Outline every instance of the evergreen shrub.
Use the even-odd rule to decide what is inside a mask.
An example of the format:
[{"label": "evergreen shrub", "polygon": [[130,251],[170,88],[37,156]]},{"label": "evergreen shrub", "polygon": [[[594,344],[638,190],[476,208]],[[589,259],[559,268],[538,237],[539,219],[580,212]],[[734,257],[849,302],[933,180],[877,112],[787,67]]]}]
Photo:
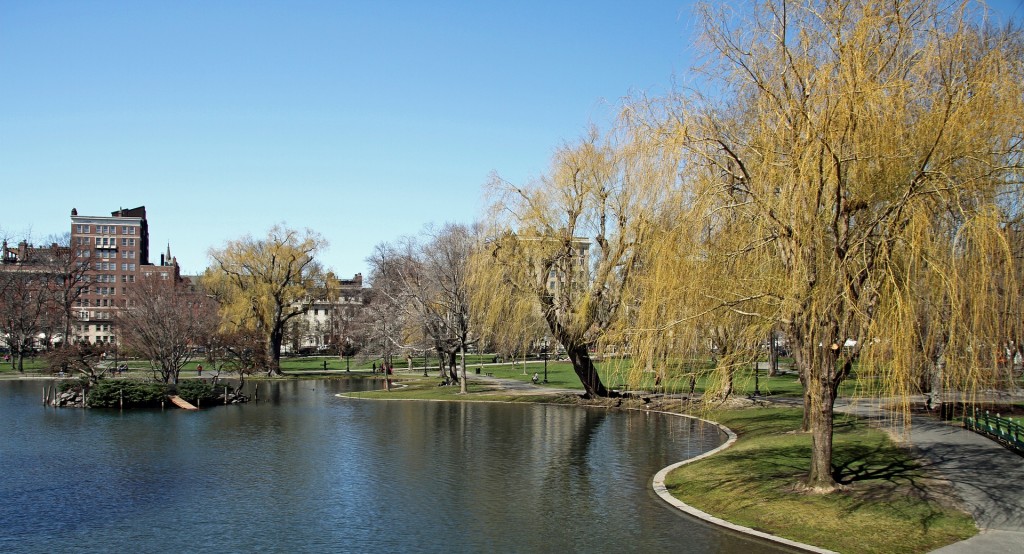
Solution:
[{"label": "evergreen shrub", "polygon": [[115,380],[103,380],[91,387],[87,399],[87,407],[94,407],[107,408],[130,407],[134,408],[143,407],[159,407],[162,401],[166,398],[168,390],[166,385],[158,383],[148,383],[139,381],[119,379]]}]

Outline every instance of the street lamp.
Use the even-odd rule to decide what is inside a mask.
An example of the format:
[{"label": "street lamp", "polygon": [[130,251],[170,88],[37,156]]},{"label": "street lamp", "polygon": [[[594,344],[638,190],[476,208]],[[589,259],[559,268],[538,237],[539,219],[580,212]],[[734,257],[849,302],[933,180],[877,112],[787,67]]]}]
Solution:
[{"label": "street lamp", "polygon": [[544,362],[544,376],[543,383],[546,384],[548,383],[548,341],[545,336],[542,343],[542,354]]}]

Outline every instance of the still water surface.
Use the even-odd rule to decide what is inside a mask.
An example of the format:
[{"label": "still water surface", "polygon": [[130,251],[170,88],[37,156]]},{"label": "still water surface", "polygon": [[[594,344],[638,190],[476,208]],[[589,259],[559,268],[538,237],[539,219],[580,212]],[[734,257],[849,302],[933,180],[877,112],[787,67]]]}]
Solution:
[{"label": "still water surface", "polygon": [[41,405],[42,381],[0,381],[0,552],[138,552],[215,550],[238,552],[779,552],[774,546],[718,530],[671,510],[651,492],[650,479],[659,468],[715,447],[724,440],[719,431],[694,420],[657,414],[621,413],[558,406],[354,400],[335,396],[367,382],[335,380],[261,383],[260,402],[188,412],[176,409],[128,412],[46,408]]}]

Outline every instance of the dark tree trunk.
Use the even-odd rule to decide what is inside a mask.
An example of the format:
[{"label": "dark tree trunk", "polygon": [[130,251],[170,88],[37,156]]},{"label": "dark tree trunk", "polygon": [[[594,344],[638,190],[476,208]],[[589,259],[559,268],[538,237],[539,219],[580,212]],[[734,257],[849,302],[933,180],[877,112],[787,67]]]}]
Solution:
[{"label": "dark tree trunk", "polygon": [[24,365],[25,349],[23,345],[19,344],[17,349],[15,358],[16,360],[16,367],[19,372],[22,373],[24,372]]},{"label": "dark tree trunk", "polygon": [[827,492],[835,489],[836,483],[832,470],[833,436],[833,408],[835,399],[830,386],[822,380],[813,380],[810,384],[811,391],[810,398],[811,402],[810,409],[805,411],[809,420],[809,426],[812,442],[812,449],[811,466],[807,481],[807,486],[814,491]]},{"label": "dark tree trunk", "polygon": [[836,345],[822,347],[811,341],[811,345],[800,345],[801,374],[803,375],[804,395],[804,421],[812,441],[811,464],[806,483],[807,488],[815,492],[829,492],[835,490],[837,486],[832,467],[833,443],[833,422],[834,404],[839,383],[850,368],[850,362],[845,362],[842,370],[838,367],[840,348]]},{"label": "dark tree trunk", "polygon": [[583,385],[586,392],[584,398],[603,398],[617,396],[618,395],[604,386],[590,356],[586,345],[577,345],[570,347],[566,345],[566,349],[573,366],[574,370]]},{"label": "dark tree trunk", "polygon": [[268,343],[268,350],[267,354],[268,364],[268,375],[283,375],[280,368],[281,350],[284,333],[283,327],[271,332]]}]

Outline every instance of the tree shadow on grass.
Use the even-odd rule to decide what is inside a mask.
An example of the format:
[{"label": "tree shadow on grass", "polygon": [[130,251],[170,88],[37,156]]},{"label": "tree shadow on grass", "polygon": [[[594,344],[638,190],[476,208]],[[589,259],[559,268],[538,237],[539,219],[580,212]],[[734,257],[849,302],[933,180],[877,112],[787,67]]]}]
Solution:
[{"label": "tree shadow on grass", "polygon": [[922,464],[896,449],[888,446],[871,446],[854,444],[837,446],[834,451],[833,460],[833,477],[839,484],[848,485],[866,481],[878,481],[891,483],[896,486],[913,483],[923,478]]},{"label": "tree shadow on grass", "polygon": [[842,445],[835,452],[833,467],[833,478],[845,488],[845,493],[850,500],[845,509],[846,513],[852,513],[870,506],[881,507],[898,517],[914,522],[924,533],[951,514],[945,507],[955,503],[955,495],[951,487],[939,478],[932,463],[914,457],[907,451],[892,445]]}]

